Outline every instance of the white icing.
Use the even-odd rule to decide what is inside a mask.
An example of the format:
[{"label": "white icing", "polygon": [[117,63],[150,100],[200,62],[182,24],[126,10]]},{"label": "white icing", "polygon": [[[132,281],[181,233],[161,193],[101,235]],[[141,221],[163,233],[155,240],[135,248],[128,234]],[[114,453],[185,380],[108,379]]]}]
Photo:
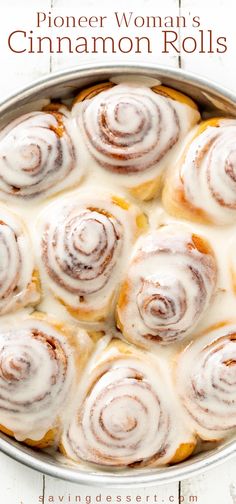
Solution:
[{"label": "white icing", "polygon": [[135,343],[151,347],[155,341],[166,344],[184,338],[194,327],[207,308],[215,287],[217,266],[213,255],[200,253],[195,246],[191,233],[188,228],[173,226],[166,226],[157,231],[153,231],[143,238],[140,238],[130,264],[124,286],[127,291],[127,301],[125,306],[118,307],[118,314],[125,336]]},{"label": "white icing", "polygon": [[131,349],[131,354],[126,354],[125,350],[130,351],[129,347],[124,347],[124,352],[119,350],[113,342],[108,349],[100,349],[100,353],[97,358],[86,372],[86,384],[80,393],[68,426],[65,430],[62,441],[67,454],[73,459],[81,458],[92,463],[114,466],[125,466],[132,463],[140,462],[144,465],[161,465],[171,460],[180,444],[184,442],[193,442],[193,437],[184,424],[180,408],[173,391],[168,373],[158,359]]},{"label": "white icing", "polygon": [[[14,432],[15,437],[20,440],[29,439],[38,440],[42,439],[49,429],[58,425],[58,418],[63,415],[63,409],[68,401],[68,395],[72,393],[73,385],[76,375],[72,348],[66,340],[65,336],[46,322],[36,319],[11,321],[11,327],[1,327],[0,338],[0,424]],[[49,343],[52,337],[53,343]]]},{"label": "white icing", "polygon": [[38,304],[41,295],[37,292],[37,287],[33,282],[34,258],[31,252],[31,243],[27,232],[20,220],[12,213],[2,206],[0,208],[0,313],[2,314],[29,304]]},{"label": "white icing", "polygon": [[176,373],[177,387],[183,402],[189,414],[189,425],[193,425],[194,430],[204,439],[213,440],[225,438],[236,426],[236,341],[235,337],[236,333],[236,323],[229,323],[222,327],[207,331],[205,335],[197,338],[180,356]]},{"label": "white icing", "polygon": [[0,186],[1,198],[8,201],[10,197],[15,199],[20,198],[25,198],[24,203],[29,198],[36,197],[45,198],[45,195],[51,194],[57,192],[63,187],[63,189],[68,188],[72,183],[80,181],[83,171],[80,166],[73,139],[73,121],[70,121],[68,117],[62,116],[64,130],[62,135],[55,132],[62,127],[54,115],[46,112],[31,112],[16,119],[0,131]]},{"label": "white icing", "polygon": [[180,175],[183,182],[185,197],[194,207],[201,209],[217,224],[226,224],[234,221],[236,214],[236,150],[235,146],[236,124],[236,120],[220,120],[220,126],[216,127],[209,126],[199,135],[192,141],[188,148],[184,163],[180,170]]},{"label": "white icing", "polygon": [[[89,152],[85,142],[84,135],[78,134],[78,125],[77,120],[84,105],[79,104],[74,107],[72,117],[68,112],[65,122],[76,149],[76,158],[75,169],[63,180],[44,192],[40,198],[29,198],[26,205],[25,198],[5,197],[11,208],[27,223],[35,255],[39,261],[40,250],[39,246],[43,223],[48,222],[53,208],[60,209],[62,200],[55,194],[52,206],[46,206],[44,198],[75,185],[84,174],[82,182],[83,192],[76,190],[68,194],[67,201],[75,202],[84,211],[83,204],[95,206],[106,201],[106,208],[113,215],[114,208],[110,206],[110,195],[115,193],[126,199],[129,188],[154,178],[166,168],[174,164],[188,138],[186,134],[197,121],[199,117],[198,112],[183,104],[171,101],[179,120],[180,130],[179,140],[175,145],[156,165],[136,174],[128,175],[110,173],[107,169],[101,168],[99,164]],[[202,313],[195,329],[181,342],[176,342],[167,346],[153,345],[152,350],[153,355],[158,354],[158,371],[152,371],[151,357],[148,353],[143,369],[161,395],[162,403],[168,412],[171,404],[171,413],[174,419],[172,426],[169,457],[182,440],[190,440],[189,430],[191,423],[188,415],[181,409],[171,382],[170,372],[172,368],[173,358],[199,331],[216,322],[232,318],[236,309],[236,298],[233,292],[229,256],[230,246],[232,254],[234,250],[231,242],[232,236],[236,236],[236,226],[231,219],[229,227],[222,227],[193,224],[186,225],[190,232],[206,237],[214,250],[217,266],[217,283],[215,291],[206,311]],[[138,210],[132,205],[127,212],[117,206],[115,217],[120,222],[124,233],[124,245],[126,249],[119,250],[119,257],[108,283],[101,289],[102,297],[91,293],[91,306],[97,307],[106,300],[123,278],[126,273],[130,256],[138,250],[134,244],[135,221]],[[41,263],[42,299],[37,308],[48,313],[55,318],[78,328],[78,323],[68,312],[63,305],[56,300],[55,295],[59,294],[58,288],[45,272]],[[67,422],[73,417],[74,407],[78,408],[77,398],[81,399],[88,389],[88,377],[93,375],[98,365],[98,360],[107,344],[107,339],[98,345],[85,371],[76,395],[76,404],[70,400],[71,394],[67,393],[69,402],[62,401],[58,407],[56,417],[63,415],[63,422]],[[56,402],[54,407],[50,407],[51,421],[42,424],[42,430],[38,422],[30,425],[26,412],[16,419],[11,418],[11,425],[15,430],[17,438],[22,439],[26,436],[38,440],[52,425],[56,408]],[[174,236],[181,226],[178,220],[167,215],[160,202],[155,200],[150,203],[138,203],[139,209],[148,215],[151,232],[163,224],[174,224]],[[28,307],[25,311],[19,312],[16,320],[13,305],[11,305],[12,314],[1,315],[1,328],[7,326],[6,331],[11,332],[24,324],[25,315],[33,309]],[[106,320],[102,327],[112,336],[117,335],[114,326],[114,303]],[[148,455],[153,450],[154,444],[150,434],[146,443],[141,444],[140,453]],[[30,271],[32,267],[29,251],[30,245],[23,246],[21,241],[22,250],[27,260],[24,267]],[[65,295],[66,300],[73,305],[75,296],[64,291],[59,293]],[[139,82],[139,87],[146,97],[154,94]],[[177,268],[170,267],[168,274],[175,271],[181,277],[181,271]],[[83,322],[85,326],[94,329],[102,326]],[[201,196],[201,202],[206,201],[207,193]],[[125,87],[134,89],[134,83],[125,85]],[[153,263],[147,265],[147,271],[151,270]],[[109,425],[113,417],[108,416],[107,421]],[[133,356],[130,363],[134,365],[136,360]],[[122,417],[119,415],[119,425],[122,426]],[[183,423],[177,420],[184,414]],[[108,385],[108,380],[104,378],[104,387]],[[41,372],[41,386],[44,385]],[[141,435],[141,428],[135,433]],[[161,432],[155,442],[161,439]],[[89,236],[89,244],[94,238]],[[188,276],[186,285],[190,285]],[[189,291],[190,298],[194,292]],[[24,279],[28,275],[24,271]],[[124,363],[124,355],[120,360]],[[69,456],[71,451],[67,445]],[[163,458],[162,464],[168,460]],[[159,414],[156,408],[154,414]],[[230,430],[230,436],[235,435]],[[84,190],[88,196],[84,197]],[[166,263],[162,262],[163,269]],[[10,420],[4,416],[5,421]]]},{"label": "white icing", "polygon": [[136,87],[131,84],[124,85],[120,84],[112,88],[100,93],[94,99],[75,104],[72,110],[72,115],[76,120],[83,134],[86,143],[91,153],[91,158],[88,162],[90,167],[93,159],[97,160],[97,165],[101,167],[100,172],[106,171],[107,175],[112,181],[116,180],[120,186],[131,188],[143,183],[158,178],[169,165],[170,161],[176,156],[181,142],[186,134],[199,119],[198,111],[185,104],[167,98],[157,94],[145,86]]},{"label": "white icing", "polygon": [[140,212],[134,205],[130,206],[127,211],[111,200],[113,196],[105,192],[99,195],[94,187],[93,195],[79,191],[73,194],[73,198],[68,197],[54,203],[45,209],[39,220],[38,245],[40,269],[46,278],[46,282],[57,297],[73,308],[78,310],[78,318],[83,319],[83,312],[90,310],[95,312],[92,319],[96,320],[96,311],[108,305],[117,286],[128,259],[128,255],[138,231],[136,219]]}]

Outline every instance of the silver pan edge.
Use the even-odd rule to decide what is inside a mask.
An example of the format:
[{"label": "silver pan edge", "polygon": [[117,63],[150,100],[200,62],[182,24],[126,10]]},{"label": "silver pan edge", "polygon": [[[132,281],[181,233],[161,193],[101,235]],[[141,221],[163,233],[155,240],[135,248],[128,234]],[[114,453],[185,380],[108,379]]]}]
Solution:
[{"label": "silver pan edge", "polygon": [[[105,80],[115,75],[143,75],[159,79],[163,84],[168,85],[184,92],[196,100],[203,109],[211,111],[221,110],[228,114],[236,116],[236,95],[229,90],[225,89],[217,84],[179,69],[161,66],[140,64],[131,64],[127,65],[117,64],[113,65],[80,66],[48,75],[41,79],[20,90],[0,103],[0,122],[4,123],[21,113],[26,105],[42,99],[55,99],[60,97],[69,98],[73,97],[78,89],[96,82]],[[83,468],[52,457],[48,454],[31,449],[9,438],[5,434],[0,434],[0,451],[17,461],[42,473],[76,483],[103,488],[143,487],[164,484],[191,477],[223,462],[236,454],[236,441],[232,441],[219,447],[195,456],[186,461],[175,466],[155,469],[120,471],[105,471],[88,466]]]}]

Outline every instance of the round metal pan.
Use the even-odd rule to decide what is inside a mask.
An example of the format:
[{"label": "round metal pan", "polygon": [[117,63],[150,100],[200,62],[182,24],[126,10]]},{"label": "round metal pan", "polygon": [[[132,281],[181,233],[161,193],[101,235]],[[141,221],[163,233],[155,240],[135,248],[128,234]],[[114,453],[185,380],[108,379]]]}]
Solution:
[{"label": "round metal pan", "polygon": [[[78,67],[58,73],[52,74],[23,89],[0,104],[0,124],[6,123],[26,110],[30,109],[36,101],[43,99],[72,98],[80,88],[97,82],[106,80],[115,75],[143,75],[156,78],[164,84],[175,88],[184,92],[196,100],[202,110],[236,116],[236,95],[212,82],[189,73],[167,67],[136,65],[103,65]],[[220,463],[236,453],[236,440],[211,450],[194,456],[188,460],[175,466],[156,469],[113,471],[96,470],[92,467],[72,464],[64,459],[31,449],[0,433],[0,450],[14,459],[30,467],[49,475],[77,483],[100,487],[141,487],[162,484],[190,477]]]}]

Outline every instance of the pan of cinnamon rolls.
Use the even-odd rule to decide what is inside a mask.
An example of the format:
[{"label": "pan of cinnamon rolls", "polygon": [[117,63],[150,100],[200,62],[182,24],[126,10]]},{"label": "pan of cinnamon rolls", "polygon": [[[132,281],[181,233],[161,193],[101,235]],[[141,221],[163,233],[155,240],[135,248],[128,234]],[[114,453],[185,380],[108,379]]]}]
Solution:
[{"label": "pan of cinnamon rolls", "polygon": [[139,72],[130,66],[125,74],[117,68],[112,71],[90,70],[65,74],[34,86],[26,99],[23,93],[13,111],[10,101],[0,108],[0,449],[21,461],[50,474],[81,483],[132,485],[151,484],[183,477],[225,458],[236,450],[236,176],[236,111],[232,97],[180,73],[147,69]]}]

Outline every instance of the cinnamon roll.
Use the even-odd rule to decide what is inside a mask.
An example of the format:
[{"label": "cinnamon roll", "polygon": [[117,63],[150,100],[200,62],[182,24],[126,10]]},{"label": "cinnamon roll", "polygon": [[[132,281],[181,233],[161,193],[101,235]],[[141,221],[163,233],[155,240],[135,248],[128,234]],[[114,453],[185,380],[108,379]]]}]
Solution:
[{"label": "cinnamon roll", "polygon": [[40,299],[40,289],[39,274],[35,267],[33,255],[31,251],[31,245],[28,234],[21,221],[12,213],[3,207],[0,207],[0,299],[0,315],[23,307],[27,305],[36,305]]},{"label": "cinnamon roll", "polygon": [[189,415],[189,424],[192,424],[195,431],[202,439],[210,441],[224,439],[231,433],[236,431],[236,322],[224,322],[209,328],[200,336],[193,341],[179,356],[176,372],[176,377],[177,389],[184,405]]},{"label": "cinnamon roll", "polygon": [[214,253],[206,239],[193,233],[186,227],[175,225],[169,225],[152,232],[140,239],[129,266],[127,275],[121,287],[117,307],[117,323],[125,338],[143,347],[150,347],[157,343],[168,344],[182,339],[190,333],[208,307],[216,285],[217,269]]},{"label": "cinnamon roll", "polygon": [[175,216],[205,223],[226,224],[234,222],[236,215],[236,150],[235,146],[236,120],[219,118],[214,118],[201,123],[188,142],[181,157],[176,166],[170,173],[166,180],[163,195],[163,203],[167,211]]},{"label": "cinnamon roll", "polygon": [[180,406],[174,395],[168,374],[163,369],[160,361],[118,340],[113,340],[91,362],[75,405],[71,412],[71,417],[64,430],[61,443],[61,448],[64,454],[75,461],[82,460],[95,464],[106,466],[124,467],[129,466],[155,466],[183,460],[191,454],[195,446],[195,438],[185,425]]},{"label": "cinnamon roll", "polygon": [[49,287],[57,298],[63,303],[71,314],[82,321],[101,321],[111,313],[115,292],[127,260],[127,255],[136,238],[146,226],[146,218],[137,208],[121,198],[104,193],[100,196],[95,189],[93,195],[78,192],[71,197],[57,202],[46,209],[41,219],[40,226],[40,260],[42,272]]},{"label": "cinnamon roll", "polygon": [[72,113],[76,118],[80,129],[91,154],[99,166],[105,169],[107,176],[123,187],[127,188],[134,196],[143,200],[148,200],[154,197],[160,188],[164,172],[175,155],[183,137],[200,118],[198,111],[194,102],[182,94],[161,86],[157,86],[151,89],[143,85],[138,86],[131,83],[114,85],[110,82],[99,84],[81,92],[77,98]]},{"label": "cinnamon roll", "polygon": [[56,443],[61,426],[64,409],[73,395],[74,388],[77,382],[77,375],[81,368],[90,344],[89,339],[84,331],[79,329],[76,340],[71,332],[58,323],[52,323],[39,313],[25,320],[20,319],[9,325],[0,329],[0,430],[28,444],[41,448]]},{"label": "cinnamon roll", "polygon": [[0,132],[0,193],[1,199],[27,200],[38,197],[43,198],[47,195],[55,193],[80,181],[83,171],[77,158],[77,154],[73,138],[73,124],[66,115],[63,108],[57,111],[58,106],[55,110],[28,113],[14,120]]}]

